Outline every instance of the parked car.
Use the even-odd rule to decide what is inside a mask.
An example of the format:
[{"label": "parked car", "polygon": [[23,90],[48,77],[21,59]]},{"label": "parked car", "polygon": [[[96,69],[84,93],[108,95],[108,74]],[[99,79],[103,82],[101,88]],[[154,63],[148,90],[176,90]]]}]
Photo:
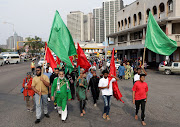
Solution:
[{"label": "parked car", "polygon": [[164,74],[169,75],[172,73],[180,73],[180,62],[171,62],[173,63],[169,66],[161,65],[159,65],[159,70],[160,72],[164,72]]},{"label": "parked car", "polygon": [[4,59],[3,55],[0,54],[0,66],[4,65]]},{"label": "parked car", "polygon": [[4,59],[4,63],[7,64],[16,63],[17,65],[20,61],[20,57],[19,54],[7,54],[3,55]]},{"label": "parked car", "polygon": [[[115,65],[116,69],[118,69],[120,65],[120,62],[119,61],[115,61]],[[110,62],[109,60],[106,64],[107,68],[108,67],[110,66]]]}]

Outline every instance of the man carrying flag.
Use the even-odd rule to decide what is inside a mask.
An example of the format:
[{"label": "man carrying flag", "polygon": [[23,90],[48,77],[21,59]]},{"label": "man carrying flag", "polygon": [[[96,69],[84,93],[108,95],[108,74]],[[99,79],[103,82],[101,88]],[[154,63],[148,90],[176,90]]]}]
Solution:
[{"label": "man carrying flag", "polygon": [[103,118],[104,119],[110,120],[109,114],[111,102],[111,97],[113,94],[113,88],[112,83],[116,81],[116,80],[120,80],[118,78],[112,75],[112,78],[109,84],[109,80],[108,78],[109,72],[106,70],[105,70],[101,73],[103,73],[103,78],[101,78],[98,85],[99,89],[101,89],[103,99],[104,103],[104,107]]}]

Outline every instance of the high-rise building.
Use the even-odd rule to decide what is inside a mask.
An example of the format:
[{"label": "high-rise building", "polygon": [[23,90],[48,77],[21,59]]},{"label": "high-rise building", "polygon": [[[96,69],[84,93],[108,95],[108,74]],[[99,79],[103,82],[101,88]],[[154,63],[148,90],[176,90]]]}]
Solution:
[{"label": "high-rise building", "polygon": [[67,15],[67,26],[73,38],[74,39],[82,41],[84,41],[84,26],[83,22],[84,24],[83,19],[84,13],[80,11],[72,11],[74,12],[69,12],[71,13]]},{"label": "high-rise building", "polygon": [[123,0],[105,0],[107,1],[103,2],[103,17],[105,26],[104,27],[105,31],[104,29],[104,34],[105,38],[107,34],[108,36],[109,34],[117,32],[117,26],[116,22],[117,20],[116,16],[117,12],[123,8],[124,7],[123,2]]},{"label": "high-rise building", "polygon": [[94,21],[93,19],[94,23],[94,41],[97,43],[103,42],[104,40],[104,23],[103,16],[103,12],[102,8],[97,8],[93,9],[93,17]]},{"label": "high-rise building", "polygon": [[67,26],[74,40],[83,41],[92,41],[93,39],[93,17],[92,13],[88,13],[87,15],[84,15],[84,13],[80,11],[72,11],[74,12],[69,12],[71,13],[67,15]]},{"label": "high-rise building", "polygon": [[[16,49],[17,47],[17,41],[23,41],[23,37],[17,35],[16,31],[14,34],[14,36],[10,36],[7,40],[7,48],[10,49]],[[23,46],[23,43],[19,43],[19,46]]]},{"label": "high-rise building", "polygon": [[88,14],[83,16],[84,28],[84,41],[91,41],[95,38],[92,37],[94,36],[93,31],[94,31],[93,28],[94,28],[93,25],[93,14],[92,13],[88,13]]}]

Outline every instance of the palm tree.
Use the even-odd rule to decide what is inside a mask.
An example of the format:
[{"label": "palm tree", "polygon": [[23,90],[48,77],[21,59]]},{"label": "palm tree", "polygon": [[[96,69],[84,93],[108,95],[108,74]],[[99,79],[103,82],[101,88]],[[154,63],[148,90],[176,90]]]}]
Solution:
[{"label": "palm tree", "polygon": [[33,57],[34,53],[41,53],[41,49],[45,46],[45,43],[41,41],[41,38],[36,36],[35,37],[35,38],[28,37],[25,39],[29,42],[25,42],[24,47],[28,46],[29,50],[28,49],[28,53],[31,53]]}]

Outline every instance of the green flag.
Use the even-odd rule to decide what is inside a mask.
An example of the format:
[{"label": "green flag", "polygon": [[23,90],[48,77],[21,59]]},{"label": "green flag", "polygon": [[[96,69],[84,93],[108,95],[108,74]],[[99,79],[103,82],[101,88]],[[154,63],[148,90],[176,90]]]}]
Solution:
[{"label": "green flag", "polygon": [[61,18],[58,11],[56,11],[54,19],[52,26],[50,35],[49,37],[48,46],[60,59],[61,60],[66,63],[67,66],[69,70],[72,70],[73,68],[72,64],[69,58],[69,56],[72,56],[77,54],[73,39],[68,29]]},{"label": "green flag", "polygon": [[172,40],[168,37],[167,36],[161,29],[154,18],[151,12],[149,12],[149,16],[148,21],[146,34],[145,47],[146,47],[150,50],[158,54],[164,55],[167,56],[171,55],[177,48],[177,42],[173,40]]}]

